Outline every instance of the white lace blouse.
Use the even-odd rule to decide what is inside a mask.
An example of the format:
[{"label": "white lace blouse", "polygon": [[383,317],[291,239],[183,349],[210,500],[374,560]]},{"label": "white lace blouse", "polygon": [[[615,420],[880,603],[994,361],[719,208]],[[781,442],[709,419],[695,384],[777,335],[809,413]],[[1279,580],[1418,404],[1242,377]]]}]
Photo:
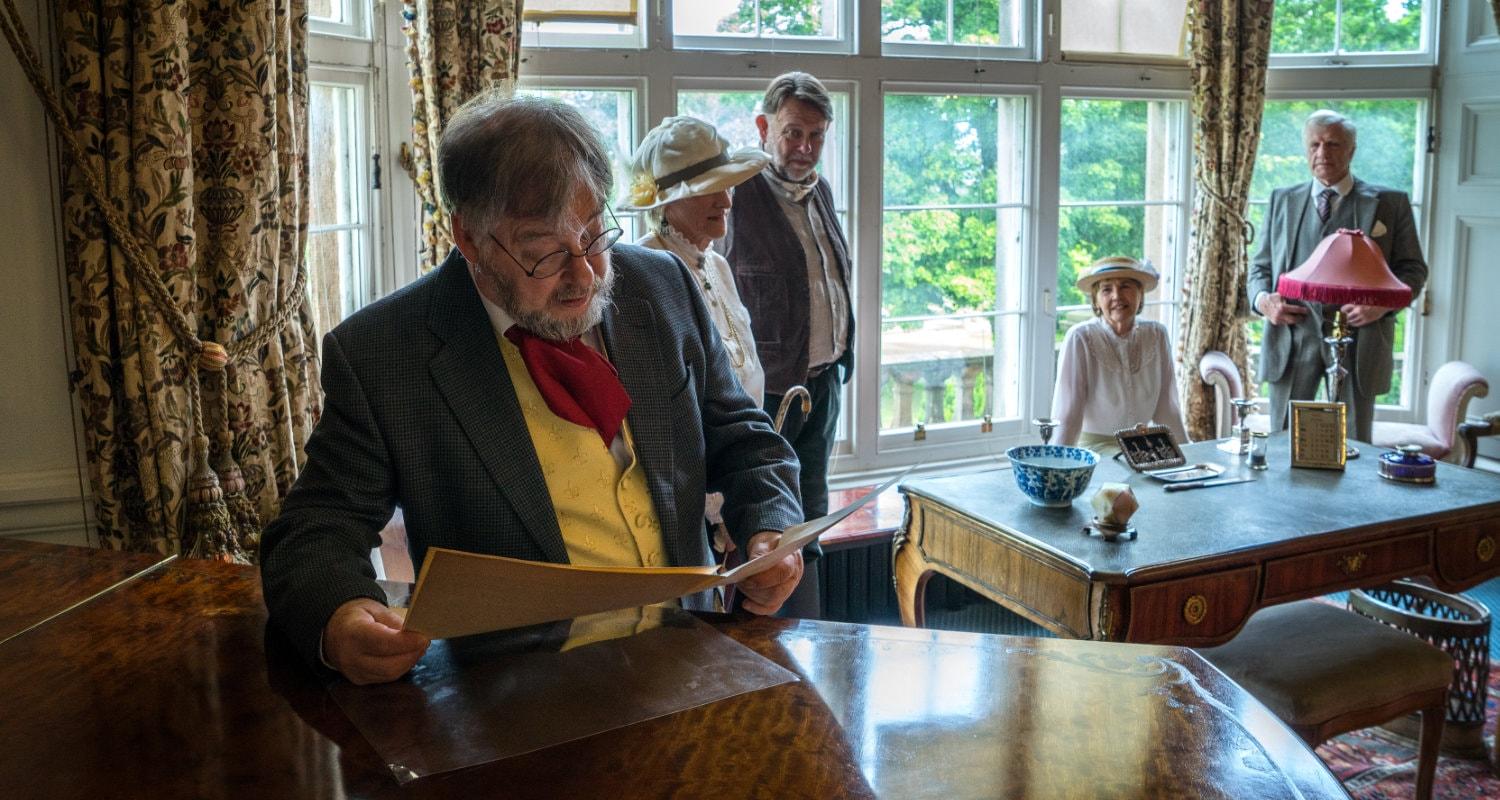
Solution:
[{"label": "white lace blouse", "polygon": [[636,243],[645,247],[672,252],[684,260],[693,276],[722,340],[732,367],[746,393],[760,406],[764,401],[765,373],[757,354],[749,314],[739,297],[730,266],[725,258],[711,249],[702,251],[664,224],[660,231],[640,238]]},{"label": "white lace blouse", "polygon": [[1179,443],[1187,442],[1177,390],[1166,328],[1158,322],[1138,319],[1128,333],[1121,337],[1104,321],[1097,317],[1071,327],[1062,346],[1051,412],[1059,424],[1058,442],[1070,445],[1077,444],[1081,432],[1110,437],[1118,430],[1150,421],[1167,427]]}]

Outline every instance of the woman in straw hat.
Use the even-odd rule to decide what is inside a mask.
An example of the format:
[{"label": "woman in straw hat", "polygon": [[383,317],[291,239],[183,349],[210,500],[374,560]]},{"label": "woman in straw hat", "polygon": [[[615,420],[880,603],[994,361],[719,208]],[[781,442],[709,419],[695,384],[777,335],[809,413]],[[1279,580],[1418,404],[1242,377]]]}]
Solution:
[{"label": "woman in straw hat", "polygon": [[727,141],[710,124],[689,116],[668,117],[646,135],[628,165],[633,182],[623,208],[644,210],[650,232],[636,244],[675,253],[687,264],[705,300],[736,374],[747,394],[759,405],[764,401],[765,374],[756,352],[749,313],[740,300],[728,262],[710,247],[712,242],[725,236],[732,188],[757,174],[770,159],[763,151],[748,148],[731,152]]},{"label": "woman in straw hat", "polygon": [[1173,363],[1166,328],[1158,322],[1137,319],[1146,293],[1157,287],[1158,275],[1151,263],[1118,256],[1101,259],[1080,274],[1075,284],[1090,297],[1094,318],[1076,325],[1067,332],[1061,352],[1051,413],[1059,422],[1059,442],[1105,451],[1118,449],[1113,432],[1145,422],[1167,426],[1178,442],[1187,442],[1178,399]]}]

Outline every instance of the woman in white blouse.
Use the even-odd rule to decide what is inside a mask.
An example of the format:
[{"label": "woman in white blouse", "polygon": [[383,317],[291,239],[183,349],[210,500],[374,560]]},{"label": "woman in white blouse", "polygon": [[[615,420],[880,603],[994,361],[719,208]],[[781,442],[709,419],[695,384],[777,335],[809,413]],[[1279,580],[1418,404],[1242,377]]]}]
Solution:
[{"label": "woman in white blouse", "polygon": [[1103,258],[1081,273],[1075,283],[1090,298],[1095,318],[1071,327],[1062,346],[1051,412],[1059,423],[1058,442],[1103,451],[1117,450],[1114,432],[1143,422],[1167,426],[1179,443],[1186,442],[1166,327],[1156,321],[1137,320],[1146,293],[1157,287],[1158,275],[1152,264],[1125,257]]},{"label": "woman in white blouse", "polygon": [[758,406],[764,402],[765,374],[756,352],[749,314],[739,297],[730,267],[724,257],[711,249],[712,242],[725,236],[728,212],[732,205],[732,188],[759,173],[770,157],[759,149],[747,148],[731,152],[727,141],[708,123],[688,116],[668,117],[646,135],[628,165],[632,180],[629,195],[621,207],[644,211],[650,232],[636,244],[677,254],[688,266],[704,299],[739,382]]}]

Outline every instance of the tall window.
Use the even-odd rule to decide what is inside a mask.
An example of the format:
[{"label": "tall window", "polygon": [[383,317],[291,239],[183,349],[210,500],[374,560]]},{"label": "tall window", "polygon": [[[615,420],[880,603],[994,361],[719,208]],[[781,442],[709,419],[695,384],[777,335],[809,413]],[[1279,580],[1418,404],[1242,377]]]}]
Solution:
[{"label": "tall window", "polygon": [[[1420,99],[1369,99],[1361,100],[1273,100],[1266,103],[1262,125],[1262,136],[1252,183],[1250,217],[1258,239],[1251,244],[1251,255],[1257,252],[1271,190],[1310,181],[1303,140],[1303,126],[1308,115],[1320,108],[1333,109],[1353,120],[1357,129],[1357,148],[1350,171],[1360,180],[1406,192],[1411,198],[1415,215],[1420,222],[1424,203],[1422,172],[1425,162],[1426,103]],[[1409,309],[1399,315],[1393,352],[1396,365],[1391,390],[1377,400],[1381,406],[1409,407],[1413,400],[1410,390],[1415,350],[1414,312]],[[1264,323],[1257,317],[1249,325],[1252,348],[1258,351]],[[1263,383],[1260,396],[1266,396],[1267,390]]]},{"label": "tall window", "polygon": [[1183,101],[1065,98],[1061,105],[1061,143],[1056,342],[1060,343],[1068,327],[1092,316],[1090,301],[1075,285],[1079,272],[1100,258],[1117,255],[1149,259],[1163,276],[1158,289],[1147,297],[1141,318],[1162,321],[1175,336],[1174,311],[1180,299],[1177,278],[1186,243],[1185,178],[1189,164],[1186,105]]},{"label": "tall window", "polygon": [[373,201],[366,162],[369,94],[368,80],[358,73],[341,75],[335,72],[318,70],[310,83],[309,118],[310,209],[306,259],[310,275],[309,288],[319,332],[325,332],[362,305],[374,251],[371,217]]},{"label": "tall window", "polygon": [[414,186],[389,155],[399,149],[399,141],[410,137],[410,97],[404,63],[386,64],[386,41],[399,33],[399,2],[376,5],[370,0],[313,0],[309,3],[308,68],[309,85],[308,148],[310,210],[306,263],[314,317],[319,331],[325,332],[364,305],[416,277],[415,241],[417,228]]},{"label": "tall window", "polygon": [[882,235],[879,430],[894,432],[921,424],[935,435],[966,420],[1019,417],[1023,361],[1021,314],[1025,309],[1027,198],[1027,101],[1025,97],[981,94],[895,92],[885,95]]}]

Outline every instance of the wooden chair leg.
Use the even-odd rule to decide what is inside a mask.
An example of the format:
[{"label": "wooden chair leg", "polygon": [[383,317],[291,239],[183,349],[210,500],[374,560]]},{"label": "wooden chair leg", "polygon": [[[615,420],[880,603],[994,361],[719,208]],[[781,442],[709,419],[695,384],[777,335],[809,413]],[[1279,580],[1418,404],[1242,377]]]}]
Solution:
[{"label": "wooden chair leg", "polygon": [[1417,800],[1431,800],[1433,793],[1433,787],[1443,731],[1446,708],[1446,701],[1439,705],[1425,709],[1420,712],[1421,722],[1418,756],[1416,795]]}]

